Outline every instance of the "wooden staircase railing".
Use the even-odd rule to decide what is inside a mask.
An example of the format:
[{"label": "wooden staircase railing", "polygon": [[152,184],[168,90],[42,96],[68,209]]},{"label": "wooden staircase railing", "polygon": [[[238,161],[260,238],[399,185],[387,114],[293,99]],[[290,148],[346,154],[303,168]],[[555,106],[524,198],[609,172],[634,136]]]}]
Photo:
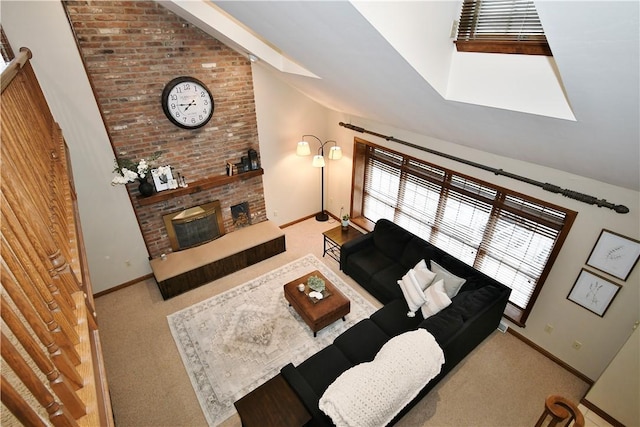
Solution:
[{"label": "wooden staircase railing", "polygon": [[1,141],[0,248],[1,316],[4,323],[0,338],[0,351],[2,358],[1,399],[3,406],[1,425],[54,426],[114,426],[93,302],[67,147],[59,127],[54,120],[29,62],[32,53],[24,48],[2,73]]}]

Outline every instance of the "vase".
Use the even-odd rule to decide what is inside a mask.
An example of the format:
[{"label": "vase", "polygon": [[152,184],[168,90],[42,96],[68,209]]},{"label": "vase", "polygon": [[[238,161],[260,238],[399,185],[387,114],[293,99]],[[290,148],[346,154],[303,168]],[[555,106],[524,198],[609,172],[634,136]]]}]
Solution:
[{"label": "vase", "polygon": [[148,182],[146,177],[144,178],[137,178],[140,183],[138,189],[140,193],[143,197],[147,197],[151,196],[154,192],[154,185],[149,182]]},{"label": "vase", "polygon": [[341,221],[342,229],[343,230],[347,230],[349,225],[349,220],[343,220]]}]

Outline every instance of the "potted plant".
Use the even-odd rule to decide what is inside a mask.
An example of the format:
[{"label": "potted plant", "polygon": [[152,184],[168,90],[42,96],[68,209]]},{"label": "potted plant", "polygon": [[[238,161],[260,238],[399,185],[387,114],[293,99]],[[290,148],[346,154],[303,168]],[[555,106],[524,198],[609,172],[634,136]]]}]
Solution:
[{"label": "potted plant", "polygon": [[341,221],[342,227],[343,230],[347,230],[347,229],[349,225],[349,221],[350,217],[349,214],[344,214],[342,217]]}]

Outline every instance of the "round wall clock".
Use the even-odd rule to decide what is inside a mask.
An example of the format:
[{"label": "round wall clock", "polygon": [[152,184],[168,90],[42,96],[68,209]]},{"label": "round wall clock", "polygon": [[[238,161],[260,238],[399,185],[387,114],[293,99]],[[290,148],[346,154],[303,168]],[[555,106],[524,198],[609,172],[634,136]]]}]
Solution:
[{"label": "round wall clock", "polygon": [[163,91],[161,100],[164,113],[170,121],[181,128],[190,129],[195,129],[203,126],[211,119],[214,109],[214,101],[211,94],[205,85],[200,81],[192,77],[182,76],[174,79],[167,83]]}]

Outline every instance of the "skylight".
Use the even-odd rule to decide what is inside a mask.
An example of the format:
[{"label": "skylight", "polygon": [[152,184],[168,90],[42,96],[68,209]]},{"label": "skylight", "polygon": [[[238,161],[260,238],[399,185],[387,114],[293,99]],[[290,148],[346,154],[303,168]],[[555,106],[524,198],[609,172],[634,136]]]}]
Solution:
[{"label": "skylight", "polygon": [[461,2],[392,2],[394,20],[388,19],[390,2],[351,2],[354,6],[430,85],[446,100],[472,104],[575,121],[575,117],[567,100],[558,68],[553,56],[516,54],[508,55],[491,53],[457,52],[453,42],[456,32],[452,30],[453,23],[459,19]]}]

